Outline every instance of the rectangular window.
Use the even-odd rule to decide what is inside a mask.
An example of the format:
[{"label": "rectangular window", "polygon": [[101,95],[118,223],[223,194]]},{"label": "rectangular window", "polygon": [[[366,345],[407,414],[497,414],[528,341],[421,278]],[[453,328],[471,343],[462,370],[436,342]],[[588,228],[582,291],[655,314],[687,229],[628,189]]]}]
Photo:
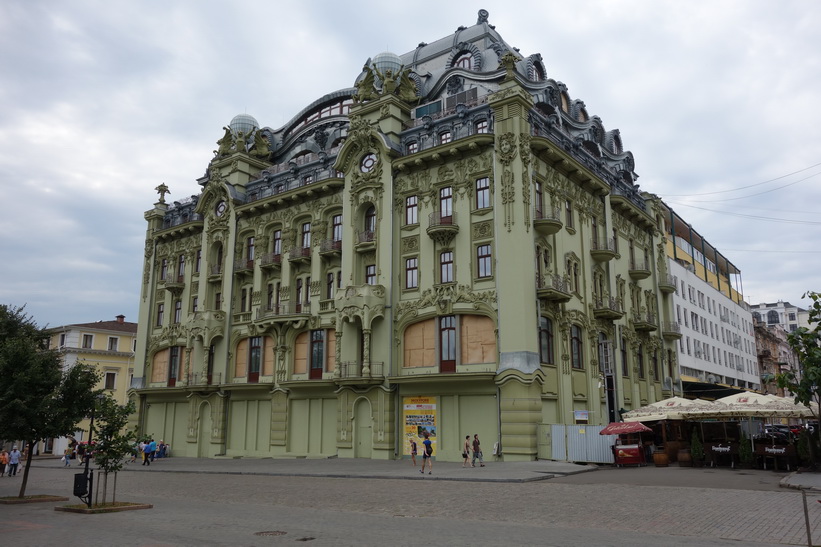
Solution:
[{"label": "rectangular window", "polygon": [[253,261],[255,256],[255,239],[256,238],[252,237],[247,238],[246,251],[246,258],[248,262]]},{"label": "rectangular window", "polygon": [[202,250],[198,249],[196,253],[194,272],[199,274],[201,266]]},{"label": "rectangular window", "polygon": [[109,337],[108,340],[108,351],[114,351],[114,352],[118,351],[118,346],[119,338],[115,337]]},{"label": "rectangular window", "polygon": [[628,354],[627,349],[627,340],[623,337],[621,340],[621,348],[622,374],[624,377],[628,377],[629,375]]},{"label": "rectangular window", "polygon": [[596,216],[591,216],[591,242],[594,249],[598,249],[599,238],[599,234],[598,221]]},{"label": "rectangular window", "polygon": [[645,378],[645,377],[643,347],[644,346],[640,345],[639,346],[637,354],[637,359],[638,377],[641,379]]},{"label": "rectangular window", "polygon": [[440,189],[439,193],[440,209],[440,217],[443,223],[444,223],[446,219],[451,219],[453,214],[452,209],[452,187],[445,187]]},{"label": "rectangular window", "polygon": [[310,364],[309,379],[321,379],[324,371],[325,360],[324,356],[325,352],[324,334],[324,330],[312,330],[310,336]]},{"label": "rectangular window", "polygon": [[184,278],[185,268],[185,255],[180,255],[178,260],[177,277],[177,282],[183,282]]},{"label": "rectangular window", "polygon": [[261,368],[262,356],[262,337],[251,337],[249,340],[248,371],[248,382],[253,383],[258,382]]},{"label": "rectangular window", "polygon": [[247,289],[242,289],[241,291],[240,302],[240,309],[241,313],[246,311],[247,301],[247,293],[248,293]]},{"label": "rectangular window", "polygon": [[418,258],[416,257],[406,258],[406,265],[405,269],[406,273],[406,282],[405,289],[414,289],[418,287]]},{"label": "rectangular window", "polygon": [[453,251],[445,251],[440,254],[440,283],[448,283],[453,282]]},{"label": "rectangular window", "polygon": [[198,310],[198,298],[199,297],[196,296],[192,297],[192,304],[191,309],[192,313],[196,313]]},{"label": "rectangular window", "polygon": [[653,378],[657,381],[660,379],[659,374],[658,358],[657,351],[654,351],[652,357],[652,372]]},{"label": "rectangular window", "polygon": [[282,246],[281,234],[281,230],[277,230],[273,232],[273,255],[280,255]]},{"label": "rectangular window", "polygon": [[477,247],[477,254],[478,278],[484,278],[492,276],[491,244],[485,244]]},{"label": "rectangular window", "polygon": [[175,384],[178,377],[181,357],[179,346],[171,346],[169,353],[168,384],[169,387],[173,387]]},{"label": "rectangular window", "polygon": [[332,241],[342,241],[342,215],[338,214],[333,216],[332,221]]},{"label": "rectangular window", "polygon": [[161,327],[163,324],[164,316],[163,318],[164,312],[164,304],[160,303],[157,307],[156,326]]},{"label": "rectangular window", "polygon": [[582,337],[580,327],[576,325],[571,325],[570,330],[570,342],[571,364],[573,369],[583,369]]},{"label": "rectangular window", "polygon": [[162,259],[161,264],[160,276],[160,280],[166,280],[168,271],[168,263],[167,259]]},{"label": "rectangular window", "polygon": [[571,200],[565,200],[565,223],[567,227],[573,228],[573,213],[572,204]]},{"label": "rectangular window", "polygon": [[475,134],[484,134],[488,133],[489,127],[488,121],[483,119],[476,122],[475,125]]},{"label": "rectangular window", "polygon": [[554,364],[554,351],[553,346],[554,342],[553,335],[553,328],[552,321],[548,318],[544,317],[540,317],[540,326],[539,330],[540,346],[540,359],[542,363],[549,364]]},{"label": "rectangular window", "polygon": [[174,306],[175,304],[174,315],[174,323],[180,323],[181,321],[181,315],[182,305],[181,300],[176,300]]},{"label": "rectangular window", "polygon": [[418,196],[409,196],[406,198],[405,221],[406,225],[413,225],[418,224]]},{"label": "rectangular window", "polygon": [[82,344],[82,348],[85,349],[91,349],[93,344],[93,335],[91,335],[85,334],[84,336],[83,334]]},{"label": "rectangular window", "polygon": [[296,307],[295,312],[300,314],[302,310],[303,290],[303,284],[304,282],[302,278],[298,278],[296,281],[296,290],[295,299]]},{"label": "rectangular window", "polygon": [[334,286],[335,276],[334,272],[329,272],[326,276],[326,299],[332,299],[334,296]]},{"label": "rectangular window", "polygon": [[419,146],[417,141],[413,141],[407,144],[407,153],[409,154],[413,154],[417,152],[418,152],[418,146]]},{"label": "rectangular window", "polygon": [[215,295],[215,310],[221,310],[222,306],[222,293],[218,291]]},{"label": "rectangular window", "polygon": [[65,347],[66,343],[66,334],[60,334],[59,341],[59,347]]},{"label": "rectangular window", "polygon": [[105,390],[114,390],[116,386],[116,372],[105,372]]},{"label": "rectangular window", "polygon": [[542,184],[539,182],[535,182],[534,198],[535,200],[535,218],[538,219],[544,218],[543,215],[543,201]]},{"label": "rectangular window", "polygon": [[365,284],[370,285],[376,285],[376,266],[373,264],[370,265],[366,265],[365,270]]},{"label": "rectangular window", "polygon": [[446,131],[439,134],[439,143],[442,144],[446,144],[451,142],[452,140],[452,134],[450,131]]},{"label": "rectangular window", "polygon": [[489,178],[484,177],[476,180],[476,208],[479,209],[490,208],[490,191]]},{"label": "rectangular window", "polygon": [[445,316],[440,318],[440,372],[445,373],[452,373],[456,371],[456,320],[454,316]]},{"label": "rectangular window", "polygon": [[311,244],[311,223],[303,223],[301,230],[301,248],[305,249],[309,248]]},{"label": "rectangular window", "polygon": [[618,239],[619,239],[618,234],[618,230],[617,228],[613,228],[612,232],[613,240],[613,246],[614,246],[613,250],[617,253],[619,252]]}]

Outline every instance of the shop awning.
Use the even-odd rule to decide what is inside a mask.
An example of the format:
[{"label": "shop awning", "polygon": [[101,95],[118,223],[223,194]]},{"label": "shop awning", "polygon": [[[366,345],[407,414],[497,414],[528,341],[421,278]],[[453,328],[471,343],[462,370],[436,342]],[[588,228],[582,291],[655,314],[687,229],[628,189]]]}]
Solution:
[{"label": "shop awning", "polygon": [[652,429],[639,422],[613,422],[600,431],[600,435],[612,435],[629,434],[645,432],[650,432]]}]

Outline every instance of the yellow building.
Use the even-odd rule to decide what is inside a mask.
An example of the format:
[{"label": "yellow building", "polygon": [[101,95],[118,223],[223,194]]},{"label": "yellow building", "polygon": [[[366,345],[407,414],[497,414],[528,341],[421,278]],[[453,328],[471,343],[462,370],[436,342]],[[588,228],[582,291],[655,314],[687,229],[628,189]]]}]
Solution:
[{"label": "yellow building", "polygon": [[[64,369],[81,362],[95,367],[101,375],[101,380],[97,387],[113,397],[119,404],[127,403],[127,391],[130,385],[134,367],[134,355],[137,330],[137,323],[125,322],[125,316],[119,315],[112,321],[101,321],[89,323],[67,325],[50,329],[49,347],[58,349],[61,355]],[[67,442],[65,438],[47,440],[39,446],[41,453],[61,454],[66,447]],[[88,438],[89,420],[83,420],[78,426],[75,435],[76,440],[81,441]]]},{"label": "yellow building", "polygon": [[482,9],[475,24],[400,56],[384,52],[368,60],[351,87],[320,95],[280,129],[265,128],[249,115],[235,116],[210,154],[200,194],[168,204],[165,184],[156,187],[161,197],[145,215],[147,227],[132,397],[139,408],[133,420],[142,433],[170,442],[176,454],[188,456],[343,457],[390,459],[408,454],[409,440],[426,433],[434,437],[436,458],[460,461],[464,435],[478,433],[489,453],[509,461],[551,457],[547,433],[554,424],[605,424],[618,418],[618,412],[665,398],[663,378],[675,375],[675,341],[660,329],[670,321],[669,291],[660,290],[668,275],[659,201],[638,189],[632,153],[624,150],[619,130],[608,130],[565,85],[548,77],[540,54],[523,55],[501,38]]}]

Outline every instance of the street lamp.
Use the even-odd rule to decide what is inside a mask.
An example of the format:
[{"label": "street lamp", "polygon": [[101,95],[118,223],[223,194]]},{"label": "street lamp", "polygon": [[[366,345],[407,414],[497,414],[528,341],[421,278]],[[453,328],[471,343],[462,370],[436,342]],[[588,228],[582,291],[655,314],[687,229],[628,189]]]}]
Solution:
[{"label": "street lamp", "polygon": [[93,469],[89,469],[91,454],[91,447],[96,406],[97,402],[102,400],[105,396],[100,394],[95,397],[94,404],[91,410],[90,420],[89,433],[86,449],[84,452],[85,465],[84,472],[79,474],[75,474],[74,485],[74,495],[78,497],[87,504],[88,509],[92,509],[93,473]]}]

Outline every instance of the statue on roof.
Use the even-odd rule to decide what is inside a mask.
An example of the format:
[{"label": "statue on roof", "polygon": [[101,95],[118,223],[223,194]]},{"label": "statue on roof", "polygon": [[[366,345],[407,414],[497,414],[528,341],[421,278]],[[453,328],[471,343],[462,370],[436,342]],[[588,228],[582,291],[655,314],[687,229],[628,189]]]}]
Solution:
[{"label": "statue on roof", "polygon": [[234,138],[231,130],[228,126],[223,127],[225,132],[224,136],[219,140],[217,142],[218,146],[218,150],[214,151],[216,157],[221,157],[229,155],[234,144]]},{"label": "statue on roof", "polygon": [[158,203],[162,203],[162,204],[166,203],[165,200],[165,195],[170,193],[168,186],[164,183],[159,184],[155,189],[160,196]]},{"label": "statue on roof", "polygon": [[398,84],[397,80],[399,79],[403,66],[396,72],[388,68],[383,75],[375,66],[373,70],[382,82],[382,94],[394,94],[397,88]]},{"label": "statue on roof", "polygon": [[257,129],[254,135],[254,142],[253,147],[250,153],[253,156],[262,159],[267,159],[271,152],[269,146],[269,142],[261,130]]},{"label": "statue on roof", "polygon": [[361,103],[370,100],[375,99],[377,96],[375,89],[375,78],[374,71],[367,63],[363,68],[365,76],[355,84],[356,90],[355,94],[353,96],[354,101]]},{"label": "statue on roof", "polygon": [[419,100],[417,85],[415,81],[410,77],[411,69],[409,68],[400,69],[398,90],[398,94],[401,99],[406,102],[413,102]]}]

